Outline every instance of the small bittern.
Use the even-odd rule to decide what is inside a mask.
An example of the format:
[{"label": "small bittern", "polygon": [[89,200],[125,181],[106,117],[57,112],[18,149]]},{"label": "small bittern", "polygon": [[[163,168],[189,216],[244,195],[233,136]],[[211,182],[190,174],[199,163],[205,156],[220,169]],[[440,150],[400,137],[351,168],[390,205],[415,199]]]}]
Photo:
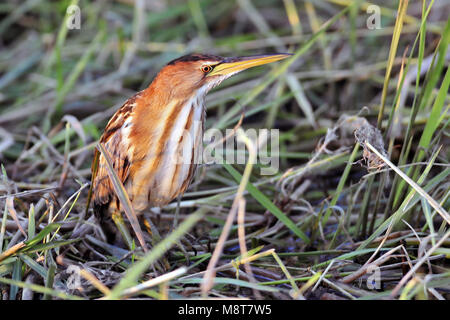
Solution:
[{"label": "small bittern", "polygon": [[[190,54],[172,61],[162,68],[149,87],[128,99],[109,121],[100,140],[111,159],[113,169],[124,186],[134,210],[137,214],[150,207],[161,207],[184,193],[192,180],[202,149],[205,114],[205,97],[207,92],[231,76],[246,69],[287,58],[291,54],[279,54],[224,58],[219,56],[203,54]],[[108,174],[107,161],[103,154],[96,151],[97,162],[92,167],[92,198],[94,206],[94,212],[109,241],[113,241],[117,233],[111,216],[122,212],[121,204],[115,192]],[[181,157],[184,161],[173,161]]]}]

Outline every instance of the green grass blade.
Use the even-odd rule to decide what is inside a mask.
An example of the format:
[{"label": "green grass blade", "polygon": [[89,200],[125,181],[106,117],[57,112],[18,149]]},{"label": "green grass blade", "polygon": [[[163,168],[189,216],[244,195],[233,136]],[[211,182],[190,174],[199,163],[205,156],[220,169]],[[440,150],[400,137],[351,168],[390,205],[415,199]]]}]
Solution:
[{"label": "green grass blade", "polygon": [[[282,222],[295,234],[302,239],[305,243],[309,243],[310,241],[309,237],[295,225],[295,223],[284,214],[278,207],[274,205],[272,201],[268,198],[258,189],[250,182],[248,182],[246,189],[261,205],[273,214],[276,218]],[[223,164],[226,170],[232,175],[235,180],[239,183],[242,178],[241,174],[237,171],[229,164]]]}]

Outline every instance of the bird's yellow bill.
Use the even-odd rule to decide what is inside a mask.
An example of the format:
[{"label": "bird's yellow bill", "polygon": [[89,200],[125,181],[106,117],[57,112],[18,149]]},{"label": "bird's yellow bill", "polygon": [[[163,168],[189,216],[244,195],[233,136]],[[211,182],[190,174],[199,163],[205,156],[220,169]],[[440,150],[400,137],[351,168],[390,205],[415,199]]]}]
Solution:
[{"label": "bird's yellow bill", "polygon": [[284,59],[292,56],[292,54],[282,53],[284,54],[262,55],[243,57],[227,58],[222,62],[215,66],[214,69],[207,75],[209,76],[226,75],[235,73],[249,68],[266,64]]}]

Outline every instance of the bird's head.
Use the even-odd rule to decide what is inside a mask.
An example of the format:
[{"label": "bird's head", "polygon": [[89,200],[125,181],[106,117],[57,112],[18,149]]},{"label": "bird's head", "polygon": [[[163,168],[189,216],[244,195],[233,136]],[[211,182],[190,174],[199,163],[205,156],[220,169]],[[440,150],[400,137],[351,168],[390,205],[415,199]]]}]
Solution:
[{"label": "bird's head", "polygon": [[192,54],[181,57],[170,62],[163,68],[158,76],[158,80],[162,80],[166,83],[166,87],[170,87],[173,95],[179,96],[206,95],[207,92],[218,85],[224,80],[240,72],[249,68],[281,60],[292,55],[284,53],[282,54],[260,55],[240,57],[234,57],[226,58],[214,55],[204,54]]}]

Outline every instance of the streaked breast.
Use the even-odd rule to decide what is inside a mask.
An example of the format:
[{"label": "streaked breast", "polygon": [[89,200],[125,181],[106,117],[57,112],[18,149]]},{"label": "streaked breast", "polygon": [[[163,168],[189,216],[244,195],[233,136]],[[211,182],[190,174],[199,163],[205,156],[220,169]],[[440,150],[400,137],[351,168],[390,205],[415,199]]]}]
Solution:
[{"label": "streaked breast", "polygon": [[149,207],[164,206],[186,190],[195,172],[196,167],[202,152],[203,125],[205,113],[203,96],[195,96],[182,103],[176,103],[165,111],[152,138],[152,142],[145,158],[139,170],[128,180],[126,188],[130,196],[134,209],[139,212]]}]

